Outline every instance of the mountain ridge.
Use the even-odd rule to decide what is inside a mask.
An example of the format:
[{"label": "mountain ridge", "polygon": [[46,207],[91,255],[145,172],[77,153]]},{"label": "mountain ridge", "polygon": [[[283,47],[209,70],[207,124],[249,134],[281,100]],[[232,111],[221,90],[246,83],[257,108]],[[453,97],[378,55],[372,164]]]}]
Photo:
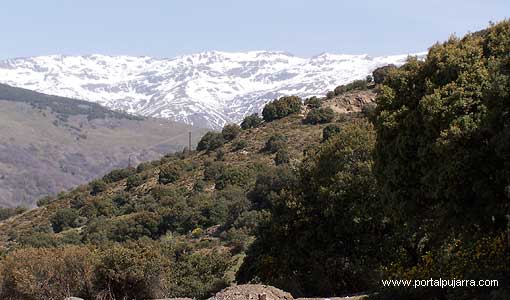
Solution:
[{"label": "mountain ridge", "polygon": [[356,79],[361,79],[370,74],[375,68],[389,64],[401,65],[409,55],[402,55],[371,57],[365,54],[357,55],[324,53],[308,58],[299,57],[283,51],[259,51],[237,52],[210,51],[171,58],[157,58],[146,56],[112,56],[96,54],[78,56],[56,55],[0,60],[0,82],[11,85],[54,95],[82,99],[101,104],[109,108],[141,116],[166,118],[200,127],[221,128],[224,124],[240,122],[244,116],[259,111],[269,101],[281,96],[295,94],[302,97],[321,95],[337,86]]}]

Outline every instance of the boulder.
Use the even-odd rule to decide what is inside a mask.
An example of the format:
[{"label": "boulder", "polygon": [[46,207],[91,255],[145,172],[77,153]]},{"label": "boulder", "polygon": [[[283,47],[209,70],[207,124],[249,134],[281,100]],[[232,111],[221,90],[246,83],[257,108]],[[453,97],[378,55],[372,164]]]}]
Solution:
[{"label": "boulder", "polygon": [[293,300],[294,298],[291,294],[271,286],[258,284],[247,284],[243,285],[240,285],[229,287],[219,292],[214,296],[207,300]]}]

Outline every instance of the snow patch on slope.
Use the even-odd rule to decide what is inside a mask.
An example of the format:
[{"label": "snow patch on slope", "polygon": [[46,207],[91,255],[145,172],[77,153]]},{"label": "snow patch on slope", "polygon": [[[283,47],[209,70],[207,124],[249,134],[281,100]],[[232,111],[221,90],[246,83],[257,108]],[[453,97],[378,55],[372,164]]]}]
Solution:
[{"label": "snow patch on slope", "polygon": [[69,56],[57,55],[12,59],[0,61],[0,82],[14,86],[49,94],[81,99],[99,103],[110,108],[144,116],[161,117],[199,126],[218,128],[229,122],[238,122],[248,114],[260,111],[264,104],[277,97],[285,95],[298,95],[302,97],[321,95],[339,85],[358,79],[364,78],[376,68],[388,64],[402,65],[409,55],[373,57],[367,55],[323,54],[310,58],[302,58],[283,52],[255,51],[239,53],[213,51],[164,59],[145,57],[91,55],[83,56]]}]

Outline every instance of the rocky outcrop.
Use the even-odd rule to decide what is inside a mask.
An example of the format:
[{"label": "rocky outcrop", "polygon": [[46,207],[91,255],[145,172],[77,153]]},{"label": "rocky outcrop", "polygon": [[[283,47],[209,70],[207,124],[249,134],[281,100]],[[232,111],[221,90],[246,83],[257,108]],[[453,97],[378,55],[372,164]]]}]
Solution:
[{"label": "rocky outcrop", "polygon": [[371,90],[357,90],[349,92],[344,93],[336,96],[331,99],[327,99],[323,105],[325,107],[330,107],[337,113],[343,113],[358,112],[362,111],[363,107],[367,105],[374,105],[376,96],[375,92],[372,88]]},{"label": "rocky outcrop", "polygon": [[244,285],[231,286],[219,292],[214,296],[207,300],[293,300],[294,298],[291,294],[274,287],[266,285],[256,284],[248,284]]}]

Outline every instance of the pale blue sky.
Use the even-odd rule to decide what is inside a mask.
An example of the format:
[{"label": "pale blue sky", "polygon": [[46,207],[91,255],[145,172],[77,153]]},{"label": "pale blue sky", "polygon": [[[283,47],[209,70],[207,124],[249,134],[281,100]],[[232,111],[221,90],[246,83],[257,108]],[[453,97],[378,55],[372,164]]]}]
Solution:
[{"label": "pale blue sky", "polygon": [[421,1],[389,0],[359,0],[355,1],[327,0],[255,0],[251,1],[233,0],[100,0],[11,0],[3,2],[0,12],[0,59],[6,58],[54,54],[74,54],[145,55],[160,57],[168,57],[211,50],[230,51],[265,50],[282,50],[301,56],[312,56],[323,52],[357,54],[384,55],[416,52],[426,50],[433,42],[445,40],[452,33],[459,35],[486,27],[490,21],[497,21],[510,17],[510,0],[425,0]]}]

